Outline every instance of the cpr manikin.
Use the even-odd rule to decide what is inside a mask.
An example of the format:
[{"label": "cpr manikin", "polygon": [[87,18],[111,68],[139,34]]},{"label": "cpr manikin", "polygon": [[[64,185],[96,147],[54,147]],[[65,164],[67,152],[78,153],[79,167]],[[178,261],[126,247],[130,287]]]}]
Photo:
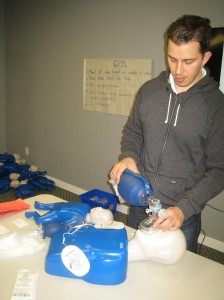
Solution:
[{"label": "cpr manikin", "polygon": [[128,241],[128,261],[150,260],[166,264],[173,264],[180,260],[186,251],[186,241],[183,232],[179,229],[175,231],[164,231],[153,227],[153,224],[158,217],[166,219],[166,210],[161,207],[160,200],[153,198],[153,190],[151,184],[142,176],[127,169],[122,174],[119,184],[116,186],[114,182],[111,181],[117,195],[128,203],[137,206],[148,206],[145,213],[148,213],[148,217],[141,222],[133,237]]},{"label": "cpr manikin", "polygon": [[128,247],[128,261],[150,260],[158,262],[165,264],[173,264],[180,260],[185,252],[186,248],[186,241],[184,235],[180,229],[173,231],[163,231],[159,229],[154,228],[153,224],[158,217],[158,216],[166,218],[166,211],[160,208],[160,200],[155,199],[148,205],[155,209],[151,211],[149,216],[140,223],[138,230],[137,229],[133,238],[129,240]]}]

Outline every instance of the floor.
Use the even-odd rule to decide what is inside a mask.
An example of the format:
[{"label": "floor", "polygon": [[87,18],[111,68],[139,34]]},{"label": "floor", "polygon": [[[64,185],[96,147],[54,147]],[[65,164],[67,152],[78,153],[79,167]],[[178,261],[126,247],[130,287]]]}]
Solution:
[{"label": "floor", "polygon": [[[224,253],[211,248],[206,246],[202,244],[198,244],[198,254],[202,256],[215,261],[219,263],[224,264]],[[80,200],[79,196],[66,190],[62,189],[58,187],[54,187],[56,188],[49,194],[52,194],[60,198],[70,202],[79,202]],[[11,190],[6,193],[2,194],[0,194],[0,203],[3,202],[14,200],[16,199],[13,189],[9,189]],[[127,215],[123,214],[119,212],[116,212],[114,216],[115,220],[123,222],[125,224],[127,224]],[[37,194],[46,194],[46,192],[40,192]]]}]

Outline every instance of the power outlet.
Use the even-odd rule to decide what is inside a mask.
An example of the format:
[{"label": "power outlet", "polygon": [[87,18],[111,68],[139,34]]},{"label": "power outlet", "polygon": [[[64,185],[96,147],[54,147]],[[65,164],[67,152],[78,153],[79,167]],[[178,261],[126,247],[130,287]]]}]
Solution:
[{"label": "power outlet", "polygon": [[25,155],[28,156],[29,156],[30,153],[29,148],[30,147],[25,147]]}]

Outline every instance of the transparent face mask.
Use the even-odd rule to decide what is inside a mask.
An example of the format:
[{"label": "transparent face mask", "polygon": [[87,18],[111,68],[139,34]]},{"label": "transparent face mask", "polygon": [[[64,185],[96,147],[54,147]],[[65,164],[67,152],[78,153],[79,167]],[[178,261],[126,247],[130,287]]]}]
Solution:
[{"label": "transparent face mask", "polygon": [[0,237],[0,260],[5,260],[10,259],[14,257],[21,257],[27,255],[31,255],[43,249],[46,244],[46,243],[41,237],[41,230],[37,229],[31,230],[22,230],[17,232],[4,234],[4,235]]}]

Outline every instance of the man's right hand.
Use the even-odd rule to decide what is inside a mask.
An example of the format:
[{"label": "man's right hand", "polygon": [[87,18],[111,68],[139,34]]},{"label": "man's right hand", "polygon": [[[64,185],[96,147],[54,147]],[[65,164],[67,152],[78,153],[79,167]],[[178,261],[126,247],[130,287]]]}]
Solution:
[{"label": "man's right hand", "polygon": [[136,173],[139,173],[135,162],[134,159],[130,158],[124,158],[124,159],[115,164],[112,169],[110,173],[110,177],[118,184],[120,180],[121,175],[126,168],[127,170],[127,168]]}]

